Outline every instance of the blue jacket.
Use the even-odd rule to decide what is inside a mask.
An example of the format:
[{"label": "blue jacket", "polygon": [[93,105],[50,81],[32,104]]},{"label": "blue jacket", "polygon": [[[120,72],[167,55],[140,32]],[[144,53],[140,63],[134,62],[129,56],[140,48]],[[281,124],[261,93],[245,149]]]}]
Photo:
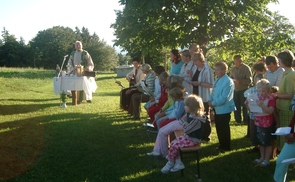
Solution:
[{"label": "blue jacket", "polygon": [[217,114],[225,114],[230,113],[235,110],[235,106],[233,98],[234,88],[234,83],[232,79],[226,74],[220,78],[217,78],[214,83],[212,92],[210,96],[209,101],[211,101],[213,107],[214,107],[216,115]]}]

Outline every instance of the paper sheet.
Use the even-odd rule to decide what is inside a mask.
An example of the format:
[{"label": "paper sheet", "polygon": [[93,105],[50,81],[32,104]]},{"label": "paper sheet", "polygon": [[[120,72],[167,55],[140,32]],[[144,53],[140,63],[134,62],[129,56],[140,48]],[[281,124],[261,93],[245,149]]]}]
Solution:
[{"label": "paper sheet", "polygon": [[248,99],[248,105],[251,112],[262,113],[263,113],[263,111],[261,107],[257,105],[257,102],[258,98],[257,94],[248,94],[247,101]]},{"label": "paper sheet", "polygon": [[275,133],[272,133],[272,135],[281,135],[281,136],[290,134],[291,130],[291,127],[280,127],[279,129],[278,127]]}]

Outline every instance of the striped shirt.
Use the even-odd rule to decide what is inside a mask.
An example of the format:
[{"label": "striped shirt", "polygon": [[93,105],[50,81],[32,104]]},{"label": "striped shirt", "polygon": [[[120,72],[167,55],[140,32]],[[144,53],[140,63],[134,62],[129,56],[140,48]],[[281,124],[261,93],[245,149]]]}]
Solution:
[{"label": "striped shirt", "polygon": [[266,78],[270,83],[271,86],[279,86],[279,84],[282,78],[284,70],[283,68],[279,67],[276,71],[272,72],[269,70],[267,70],[265,74]]}]

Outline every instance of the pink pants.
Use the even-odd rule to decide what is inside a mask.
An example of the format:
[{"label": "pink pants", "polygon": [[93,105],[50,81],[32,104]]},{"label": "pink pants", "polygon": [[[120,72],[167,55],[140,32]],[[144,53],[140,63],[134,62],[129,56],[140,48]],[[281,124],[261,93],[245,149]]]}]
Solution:
[{"label": "pink pants", "polygon": [[188,138],[187,138],[183,136],[180,136],[178,137],[171,142],[169,152],[167,156],[165,157],[170,161],[175,161],[175,159],[179,157],[179,152],[180,148],[187,147],[189,147],[194,146],[199,144],[195,142],[194,142]]},{"label": "pink pants", "polygon": [[160,129],[158,132],[158,133],[154,147],[154,151],[155,151],[162,154],[164,156],[166,156],[168,153],[168,135],[169,135],[176,130],[180,130],[183,129],[182,125],[180,125],[178,120],[175,120],[173,121],[161,128]]}]

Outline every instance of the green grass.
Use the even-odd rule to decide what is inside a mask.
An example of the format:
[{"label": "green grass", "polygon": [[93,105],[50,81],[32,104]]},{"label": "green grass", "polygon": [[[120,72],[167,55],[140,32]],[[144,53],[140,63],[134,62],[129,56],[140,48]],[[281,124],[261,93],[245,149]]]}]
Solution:
[{"label": "green grass", "polygon": [[[119,109],[119,97],[120,87],[116,85],[112,77],[116,77],[115,73],[98,73],[96,80],[98,87],[97,91],[93,94],[93,104],[84,104],[77,106],[72,106],[69,98],[67,108],[61,109],[59,97],[53,93],[52,79],[56,71],[45,70],[9,68],[0,68],[0,78],[1,88],[0,97],[1,101],[0,108],[0,181],[28,181],[32,182],[49,181],[91,182],[102,181],[195,181],[196,163],[193,158],[185,158],[184,163],[186,167],[184,171],[184,177],[180,177],[180,172],[164,175],[159,171],[165,164],[167,160],[144,155],[152,150],[155,136],[151,135],[152,141],[142,126],[144,119],[135,122],[124,112]],[[200,163],[202,180],[211,182],[215,181],[222,182],[236,181],[241,182],[261,182],[272,181],[276,161],[271,160],[271,165],[265,168],[255,167],[252,163],[254,159],[259,157],[258,153],[247,153],[251,146],[249,139],[245,138],[246,126],[237,125],[231,120],[232,151],[217,155],[215,149],[217,142],[215,127],[212,128],[212,141],[204,145],[200,152],[201,159]],[[124,78],[117,78],[126,85],[128,84]],[[142,112],[142,118],[146,118],[146,113]]]}]

